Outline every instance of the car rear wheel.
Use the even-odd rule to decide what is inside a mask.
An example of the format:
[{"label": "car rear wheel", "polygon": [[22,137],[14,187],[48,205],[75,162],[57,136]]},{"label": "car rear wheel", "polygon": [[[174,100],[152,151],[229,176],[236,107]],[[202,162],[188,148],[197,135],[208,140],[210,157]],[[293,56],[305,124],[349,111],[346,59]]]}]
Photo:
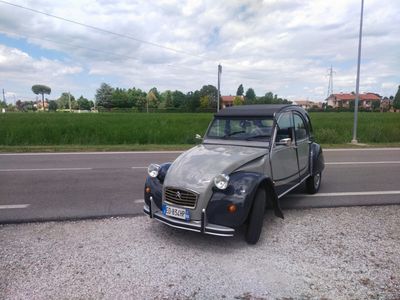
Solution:
[{"label": "car rear wheel", "polygon": [[253,206],[250,212],[249,217],[247,229],[245,236],[246,242],[250,244],[256,244],[259,240],[263,225],[264,216],[266,204],[266,192],[264,188],[259,188],[255,196]]},{"label": "car rear wheel", "polygon": [[321,183],[321,172],[319,172],[309,177],[306,181],[306,187],[307,191],[309,194],[313,194],[317,193],[320,187]]}]

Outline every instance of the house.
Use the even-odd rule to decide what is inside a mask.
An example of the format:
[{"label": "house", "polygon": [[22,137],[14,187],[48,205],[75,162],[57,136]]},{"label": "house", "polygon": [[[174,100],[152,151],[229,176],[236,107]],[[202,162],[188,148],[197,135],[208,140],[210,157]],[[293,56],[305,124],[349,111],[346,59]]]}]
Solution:
[{"label": "house", "polygon": [[[336,108],[351,108],[352,104],[356,97],[355,93],[340,93],[338,94],[332,94],[326,99],[327,105]],[[373,93],[364,93],[359,95],[359,106],[367,110],[372,110],[373,104],[377,102],[379,107],[381,100],[381,96],[377,94]]]},{"label": "house", "polygon": [[317,108],[322,109],[322,103],[320,102],[315,102],[308,100],[296,100],[295,99],[294,104],[299,106],[306,110],[310,109],[311,108]]},{"label": "house", "polygon": [[[34,107],[35,107],[39,110],[43,110],[43,107],[42,100],[37,100],[35,104],[34,103]],[[44,103],[45,110],[49,110],[48,109],[49,104],[47,98],[46,100],[45,98]]]},{"label": "house", "polygon": [[244,100],[244,96],[233,96],[229,95],[230,96],[221,96],[222,102],[221,108],[224,108],[229,107],[234,105],[234,99],[237,97],[239,97],[243,102]]},{"label": "house", "polygon": [[389,98],[388,97],[384,97],[381,101],[381,103],[380,108],[382,112],[390,111],[394,111],[393,106],[393,97]]}]

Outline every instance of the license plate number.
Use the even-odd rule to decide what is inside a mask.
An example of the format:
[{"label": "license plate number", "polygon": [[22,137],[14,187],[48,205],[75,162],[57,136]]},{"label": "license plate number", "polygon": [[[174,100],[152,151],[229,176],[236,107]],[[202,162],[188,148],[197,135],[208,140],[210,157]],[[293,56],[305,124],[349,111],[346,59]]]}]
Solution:
[{"label": "license plate number", "polygon": [[187,209],[179,208],[167,205],[163,205],[162,209],[162,213],[167,216],[168,216],[181,219],[188,221],[190,220],[190,214],[189,209]]}]

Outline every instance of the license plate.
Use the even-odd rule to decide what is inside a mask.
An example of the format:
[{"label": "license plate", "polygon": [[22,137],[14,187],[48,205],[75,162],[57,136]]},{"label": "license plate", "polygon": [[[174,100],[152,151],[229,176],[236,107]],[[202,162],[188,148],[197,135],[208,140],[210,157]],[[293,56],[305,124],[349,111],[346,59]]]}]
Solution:
[{"label": "license plate", "polygon": [[190,213],[189,209],[187,209],[179,208],[167,205],[164,204],[162,207],[162,212],[164,215],[176,218],[182,219],[188,221],[190,220]]}]

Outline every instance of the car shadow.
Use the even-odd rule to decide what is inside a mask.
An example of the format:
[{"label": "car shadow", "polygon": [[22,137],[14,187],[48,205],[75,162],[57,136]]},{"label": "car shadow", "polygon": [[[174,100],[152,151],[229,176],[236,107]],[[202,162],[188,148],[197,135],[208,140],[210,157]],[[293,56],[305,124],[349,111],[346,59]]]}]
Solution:
[{"label": "car shadow", "polygon": [[268,242],[268,236],[271,230],[274,231],[279,230],[280,222],[275,219],[282,220],[274,216],[273,210],[267,210],[265,214],[264,221],[263,231],[259,241],[256,245],[249,245],[245,240],[246,225],[237,228],[233,237],[224,237],[205,234],[173,228],[158,222],[151,222],[151,229],[148,235],[152,235],[159,240],[160,243],[167,247],[181,247],[194,253],[197,251],[214,253],[219,254],[230,254],[235,253],[243,249],[264,247]]}]

